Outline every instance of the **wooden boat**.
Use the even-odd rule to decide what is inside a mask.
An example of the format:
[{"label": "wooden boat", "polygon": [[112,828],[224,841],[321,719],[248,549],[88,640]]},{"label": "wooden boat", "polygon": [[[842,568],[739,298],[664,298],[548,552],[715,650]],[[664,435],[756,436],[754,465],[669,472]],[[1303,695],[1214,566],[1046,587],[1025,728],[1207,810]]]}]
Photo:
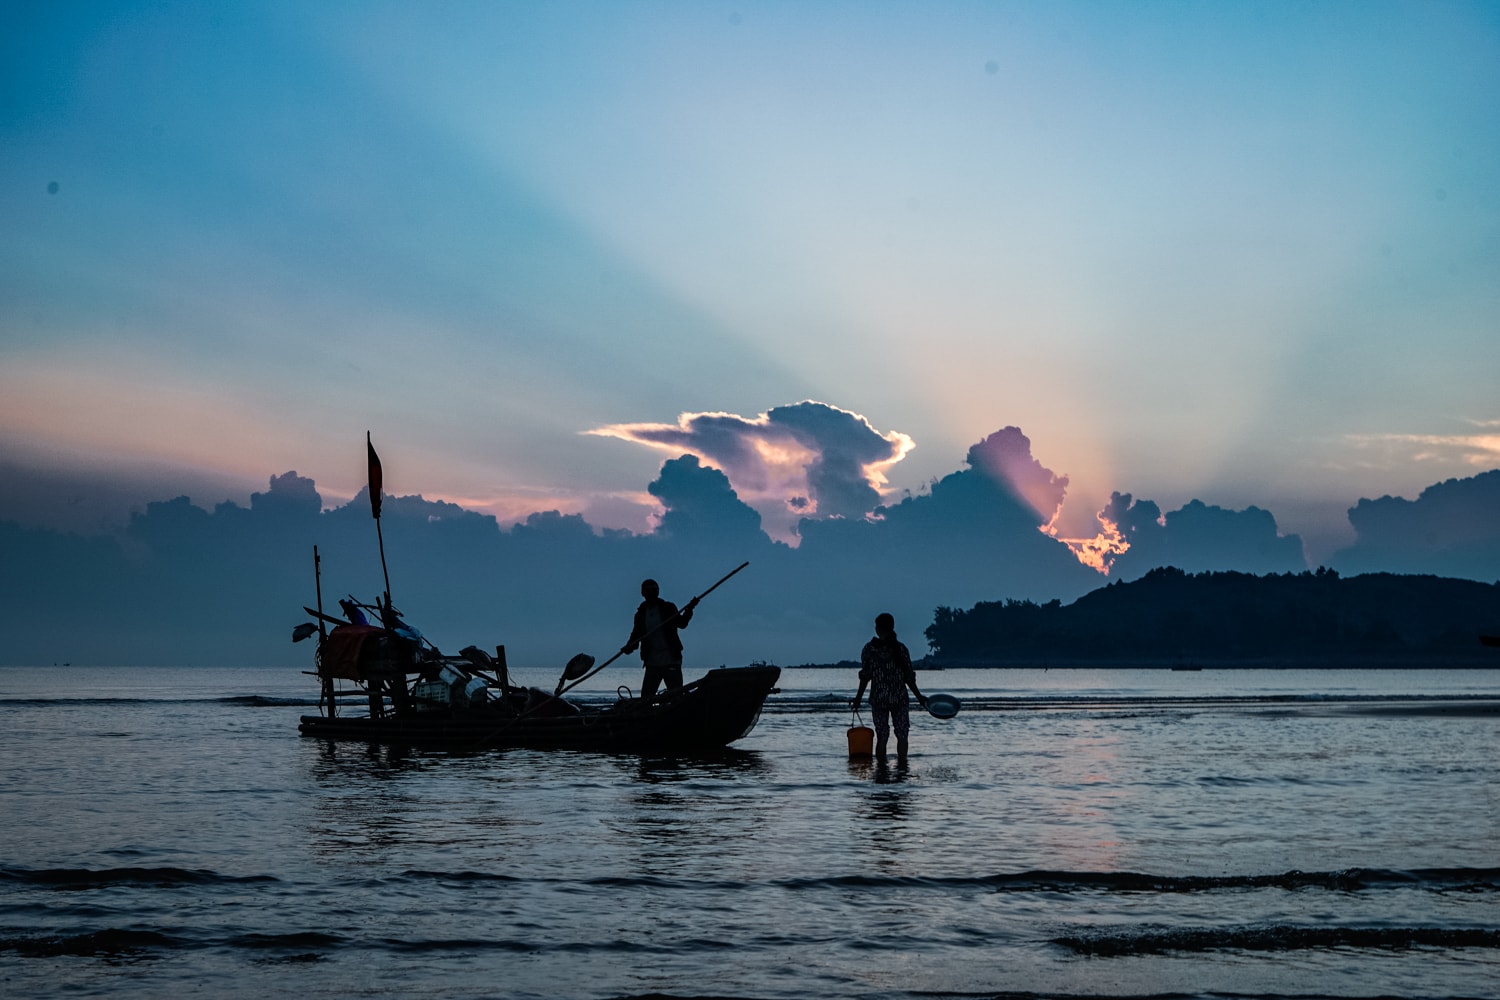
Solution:
[{"label": "wooden boat", "polygon": [[[323,612],[319,555],[315,545],[313,555],[318,607],[303,608],[314,619],[293,629],[294,643],[317,634],[316,673],[321,683],[320,715],[302,717],[299,729],[304,736],[462,749],[503,746],[612,751],[697,752],[720,749],[750,733],[766,699],[774,690],[781,668],[762,664],[713,670],[699,680],[648,699],[629,697],[627,688],[615,703],[602,707],[578,704],[560,697],[566,690],[610,664],[623,650],[595,669],[593,658],[581,654],[568,663],[554,693],[510,685],[503,646],[497,646],[493,657],[473,645],[447,657],[403,620],[391,602],[388,573],[383,598],[368,606],[350,598],[340,602],[345,620]],[[367,433],[370,500],[385,573],[384,545],[380,527],[383,469]],[[354,684],[354,697],[367,703],[365,715],[341,715],[341,680]],[[748,564],[743,563],[690,602],[692,607]]]},{"label": "wooden boat", "polygon": [[[507,747],[632,752],[700,752],[720,749],[748,734],[757,722],[765,700],[774,690],[781,668],[769,665],[714,669],[695,681],[645,700],[625,694],[606,706],[581,704],[534,687],[511,686],[502,645],[493,657],[472,646],[455,656],[444,656],[379,601],[371,610],[391,621],[390,627],[340,622],[308,608],[325,626],[318,632],[317,673],[323,689],[319,715],[302,716],[299,729],[304,736],[456,749]],[[339,709],[350,693],[366,704],[361,714],[345,715]],[[563,676],[574,676],[592,666],[592,658],[578,656]],[[340,694],[339,681],[352,681],[352,691]]]},{"label": "wooden boat", "polygon": [[463,749],[501,746],[622,752],[699,752],[720,749],[748,734],[756,724],[765,698],[772,692],[780,670],[775,667],[716,668],[698,680],[652,699],[624,698],[604,708],[585,707],[534,688],[511,691],[507,696],[477,706],[415,709],[379,717],[303,716],[299,729],[305,736]]}]

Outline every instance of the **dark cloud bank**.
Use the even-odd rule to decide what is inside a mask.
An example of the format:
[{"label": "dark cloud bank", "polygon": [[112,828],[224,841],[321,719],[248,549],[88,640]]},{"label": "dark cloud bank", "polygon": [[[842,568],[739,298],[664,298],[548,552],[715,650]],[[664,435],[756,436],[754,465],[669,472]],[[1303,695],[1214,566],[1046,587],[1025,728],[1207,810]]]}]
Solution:
[{"label": "dark cloud bank", "polygon": [[[579,516],[546,511],[505,529],[491,517],[413,495],[385,497],[382,522],[395,604],[444,650],[505,643],[515,666],[560,666],[575,652],[609,656],[626,636],[641,577],[656,577],[668,597],[682,602],[745,560],[752,565],[705,602],[685,638],[693,668],[763,659],[790,665],[853,657],[878,611],[891,610],[909,644],[919,651],[935,608],[1011,598],[1068,602],[1113,580],[1133,580],[1162,565],[1200,571],[1291,572],[1307,569],[1298,537],[1279,535],[1272,514],[1254,507],[1238,512],[1196,502],[1164,514],[1150,501],[1116,493],[1104,513],[1131,547],[1111,557],[1108,579],[1082,565],[1066,545],[1042,532],[1068,485],[1034,460],[1021,431],[1008,427],[972,447],[963,467],[922,492],[859,516],[823,516],[802,521],[798,548],[772,541],[724,473],[688,455],[667,460],[649,489],[665,509],[655,532],[597,531]],[[315,600],[312,550],[320,547],[325,607],[350,594],[373,600],[382,576],[367,495],[325,512],[313,481],[288,471],[244,507],[227,502],[206,510],[183,497],[150,504],[116,535],[85,536],[0,524],[6,663],[306,665],[309,648],[289,644],[289,632]],[[1433,486],[1416,499],[1361,500],[1349,513],[1358,541],[1328,562],[1343,574],[1382,571],[1500,580],[1500,470]],[[827,482],[822,508],[846,511],[860,489],[843,468],[809,476],[812,491]],[[400,456],[386,456],[386,486],[400,483]]]}]

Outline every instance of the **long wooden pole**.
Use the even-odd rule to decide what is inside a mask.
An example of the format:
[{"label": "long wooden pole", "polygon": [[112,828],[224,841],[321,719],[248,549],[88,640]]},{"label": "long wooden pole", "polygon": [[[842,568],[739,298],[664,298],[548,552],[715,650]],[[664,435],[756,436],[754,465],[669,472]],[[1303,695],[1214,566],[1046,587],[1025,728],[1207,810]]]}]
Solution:
[{"label": "long wooden pole", "polygon": [[385,606],[388,610],[392,606],[389,579],[383,543],[383,535],[378,517],[376,521],[378,543],[384,582],[384,598]]},{"label": "long wooden pole", "polygon": [[[383,468],[373,445],[370,433],[367,429],[367,459],[368,487],[372,513],[377,529],[377,535],[384,585],[384,599],[381,611],[381,625],[387,629],[393,629],[395,625],[395,616],[391,598],[388,573],[380,519],[383,488]],[[384,713],[382,692],[387,681],[376,678],[371,683],[371,718],[378,718]],[[404,693],[405,676],[391,682],[393,701],[396,697],[395,686],[400,684]]]},{"label": "long wooden pole", "polygon": [[334,682],[332,677],[322,671],[322,654],[327,636],[327,628],[322,608],[320,555],[315,544],[313,550],[315,574],[315,588],[317,607],[317,616],[319,632],[318,665],[322,683],[322,695],[326,705],[326,713],[329,718],[334,718],[337,714]]},{"label": "long wooden pole", "polygon": [[[626,652],[622,648],[606,661],[565,685],[561,680],[555,692],[555,696],[559,696],[604,669]],[[722,584],[749,565],[749,561],[745,561],[724,576],[702,593],[693,598],[690,603],[700,602]],[[662,622],[645,634],[649,635],[681,616],[681,609],[678,614]]]}]

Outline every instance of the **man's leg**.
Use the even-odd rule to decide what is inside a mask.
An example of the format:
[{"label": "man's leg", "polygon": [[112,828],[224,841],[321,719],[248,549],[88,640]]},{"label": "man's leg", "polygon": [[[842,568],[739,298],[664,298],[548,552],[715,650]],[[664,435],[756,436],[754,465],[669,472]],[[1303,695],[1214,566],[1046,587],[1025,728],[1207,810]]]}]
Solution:
[{"label": "man's leg", "polygon": [[644,700],[654,696],[663,679],[663,667],[646,666],[641,687],[641,696]]},{"label": "man's leg", "polygon": [[906,757],[908,750],[908,738],[910,722],[908,706],[904,700],[892,710],[892,721],[897,740],[897,751],[898,757]]},{"label": "man's leg", "polygon": [[890,708],[872,705],[871,708],[876,738],[875,757],[885,757],[890,728]]}]

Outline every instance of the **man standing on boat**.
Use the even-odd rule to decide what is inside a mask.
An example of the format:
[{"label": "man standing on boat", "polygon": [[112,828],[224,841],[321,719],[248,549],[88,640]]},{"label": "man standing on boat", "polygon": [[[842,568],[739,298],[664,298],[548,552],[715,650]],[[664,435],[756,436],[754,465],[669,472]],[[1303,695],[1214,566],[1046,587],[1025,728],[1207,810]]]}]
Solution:
[{"label": "man standing on boat", "polygon": [[852,705],[857,711],[868,684],[876,738],[876,757],[884,758],[891,727],[896,731],[898,757],[905,757],[908,749],[909,717],[907,687],[925,709],[928,699],[919,691],[908,648],[897,639],[893,614],[881,613],[875,619],[875,635],[862,649],[858,689]]},{"label": "man standing on boat", "polygon": [[689,624],[698,601],[696,597],[680,610],[671,602],[660,598],[658,583],[652,579],[645,579],[641,585],[642,601],[635,614],[631,636],[621,652],[628,655],[640,647],[644,671],[641,692],[643,698],[652,698],[664,680],[668,691],[682,687],[683,645],[677,630]]}]

